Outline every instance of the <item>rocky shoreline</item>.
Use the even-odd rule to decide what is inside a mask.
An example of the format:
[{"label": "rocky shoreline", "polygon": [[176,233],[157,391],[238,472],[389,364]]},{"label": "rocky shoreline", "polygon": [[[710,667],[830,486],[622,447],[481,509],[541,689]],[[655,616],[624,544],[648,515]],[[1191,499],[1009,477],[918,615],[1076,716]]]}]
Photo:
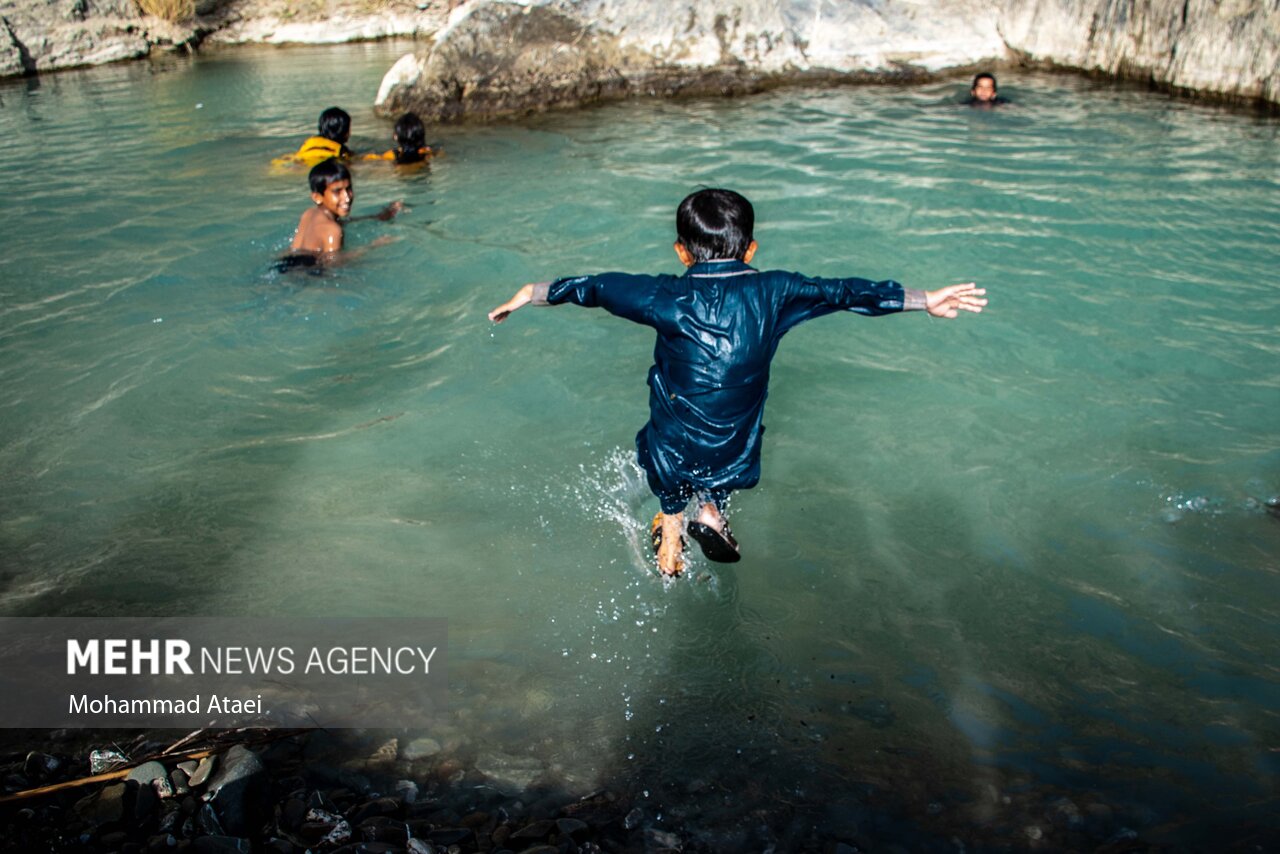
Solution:
[{"label": "rocky shoreline", "polygon": [[454,10],[451,0],[196,0],[194,19],[176,24],[142,14],[133,0],[0,0],[0,76],[23,76],[220,44],[319,44],[398,37],[422,38],[423,47],[399,61],[385,78],[376,106],[387,115],[411,108],[436,121],[512,115],[630,97],[754,92],[777,85],[917,80],[1010,66],[1059,69],[1137,81],[1166,92],[1280,110],[1280,12],[1265,0],[1153,0],[1137,7],[1114,0],[939,0],[925,8],[908,0],[855,0],[837,5],[821,0],[683,0],[676,11],[641,0],[466,0]]},{"label": "rocky shoreline", "polygon": [[0,0],[0,77],[28,76],[54,71],[147,57],[158,53],[194,50],[202,46],[246,44],[325,44],[399,37],[429,37],[445,23],[449,0],[198,0],[193,18],[175,23],[143,14],[134,0]]},{"label": "rocky shoreline", "polygon": [[[1093,798],[1081,801],[1018,787],[946,819],[947,806],[931,802],[918,818],[902,815],[901,805],[869,790],[855,797],[831,789],[808,805],[756,798],[750,790],[700,777],[687,778],[676,793],[659,795],[660,781],[617,781],[589,789],[529,769],[521,757],[457,754],[430,738],[361,731],[202,730],[166,747],[174,733],[57,730],[25,738],[39,750],[11,747],[0,754],[0,851],[230,854],[236,852],[379,854],[567,854],[762,851],[837,854],[879,850],[1068,850],[1118,854],[1164,850],[1124,823],[1123,815]],[[83,779],[119,767],[111,779]]]}]

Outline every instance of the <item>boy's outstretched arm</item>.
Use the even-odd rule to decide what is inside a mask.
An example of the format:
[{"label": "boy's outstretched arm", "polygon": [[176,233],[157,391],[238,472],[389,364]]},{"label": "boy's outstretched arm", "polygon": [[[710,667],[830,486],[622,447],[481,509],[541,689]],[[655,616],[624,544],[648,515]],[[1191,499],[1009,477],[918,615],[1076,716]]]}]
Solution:
[{"label": "boy's outstretched arm", "polygon": [[988,300],[984,298],[986,291],[971,283],[948,286],[935,290],[925,292],[926,309],[931,316],[951,319],[956,318],[960,310],[980,313],[987,304]]},{"label": "boy's outstretched arm", "polygon": [[347,223],[362,221],[371,220],[389,221],[397,215],[405,210],[405,206],[402,200],[397,200],[390,203],[377,213],[355,217],[347,217]]},{"label": "boy's outstretched arm", "polygon": [[501,323],[513,312],[535,301],[535,295],[540,295],[542,300],[545,300],[547,289],[550,283],[529,283],[520,288],[513,297],[488,313],[488,318],[495,323]]}]

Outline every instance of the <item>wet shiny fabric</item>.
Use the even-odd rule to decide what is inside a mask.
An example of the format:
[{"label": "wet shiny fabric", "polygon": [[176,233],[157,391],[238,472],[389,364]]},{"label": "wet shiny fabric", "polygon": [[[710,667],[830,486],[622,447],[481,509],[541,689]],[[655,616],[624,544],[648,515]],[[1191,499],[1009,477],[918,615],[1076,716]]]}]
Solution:
[{"label": "wet shiny fabric", "polygon": [[688,269],[683,276],[611,273],[560,279],[551,284],[546,298],[549,304],[572,303],[587,307],[601,307],[613,314],[654,328],[658,334],[648,381],[650,389],[650,419],[636,437],[638,459],[665,513],[679,512],[694,495],[721,499],[729,490],[750,488],[759,481],[763,409],[767,395],[770,365],[782,336],[800,322],[842,310],[875,317],[904,310],[904,290],[894,281],[875,282],[859,278],[827,279],[780,271],[758,271],[737,260],[701,262]]}]

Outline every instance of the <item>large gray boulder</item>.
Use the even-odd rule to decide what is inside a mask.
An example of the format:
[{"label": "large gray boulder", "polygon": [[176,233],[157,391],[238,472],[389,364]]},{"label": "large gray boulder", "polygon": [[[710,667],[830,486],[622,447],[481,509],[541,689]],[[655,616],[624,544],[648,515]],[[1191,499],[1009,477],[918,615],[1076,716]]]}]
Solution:
[{"label": "large gray boulder", "polygon": [[387,115],[411,109],[432,120],[502,115],[632,96],[740,92],[800,79],[900,79],[924,76],[948,67],[969,67],[1005,54],[992,4],[981,0],[937,0],[926,5],[908,0],[691,0],[657,3],[646,0],[471,0],[456,11],[428,52],[403,58],[385,78],[375,104]]},{"label": "large gray boulder", "polygon": [[1100,72],[1232,99],[1280,102],[1280,7],[1272,0],[909,0],[519,0],[471,0],[456,10],[428,50],[403,57],[385,76],[375,106],[387,116],[411,109],[430,121],[506,115],[633,96],[750,91],[785,82],[812,80],[908,79],[1011,60]]}]

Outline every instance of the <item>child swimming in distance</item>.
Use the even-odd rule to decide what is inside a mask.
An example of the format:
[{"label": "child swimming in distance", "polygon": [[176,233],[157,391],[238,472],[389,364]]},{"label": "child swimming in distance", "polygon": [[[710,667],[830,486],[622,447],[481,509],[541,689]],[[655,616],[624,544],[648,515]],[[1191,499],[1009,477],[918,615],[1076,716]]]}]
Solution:
[{"label": "child swimming in distance", "polygon": [[[344,246],[344,220],[348,222],[363,219],[390,220],[403,210],[403,202],[393,202],[377,214],[368,217],[348,219],[354,199],[354,189],[349,169],[335,157],[319,163],[311,169],[308,179],[314,206],[302,214],[287,255],[278,262],[277,269],[282,272],[299,267],[316,268],[333,261]],[[382,245],[391,241],[389,236],[374,241],[371,246]]]},{"label": "child swimming in distance", "polygon": [[968,282],[929,291],[906,289],[897,282],[847,278],[827,279],[780,271],[760,271],[748,266],[758,248],[753,236],[754,210],[746,198],[728,189],[705,189],[686,196],[677,210],[675,252],[688,271],[682,276],[611,273],[563,278],[550,283],[528,284],[487,316],[498,323],[523,306],[569,303],[596,308],[657,330],[654,364],[649,371],[650,419],[636,437],[637,459],[662,507],[650,526],[658,567],[662,575],[679,575],[683,569],[684,509],[692,498],[699,507],[687,530],[711,561],[736,562],[741,556],[722,510],[731,490],[753,488],[759,480],[764,408],[772,359],[784,334],[803,321],[844,310],[872,317],[918,309],[938,318],[956,318],[961,311],[979,313],[986,306],[985,291]]},{"label": "child swimming in distance", "polygon": [[349,114],[337,107],[330,107],[322,112],[317,123],[317,134],[305,140],[296,153],[275,159],[271,163],[276,166],[287,166],[300,163],[309,167],[331,158],[350,160],[352,153],[345,143],[350,139],[351,121]]},{"label": "child swimming in distance", "polygon": [[996,80],[993,74],[986,72],[981,72],[974,77],[968,102],[969,106],[979,108],[987,109],[1007,103],[1005,99],[1001,98],[998,93]]},{"label": "child swimming in distance", "polygon": [[425,142],[425,125],[415,113],[406,113],[399,118],[394,126],[393,137],[394,148],[381,154],[366,154],[364,160],[392,161],[397,165],[409,165],[423,163],[436,154]]}]

